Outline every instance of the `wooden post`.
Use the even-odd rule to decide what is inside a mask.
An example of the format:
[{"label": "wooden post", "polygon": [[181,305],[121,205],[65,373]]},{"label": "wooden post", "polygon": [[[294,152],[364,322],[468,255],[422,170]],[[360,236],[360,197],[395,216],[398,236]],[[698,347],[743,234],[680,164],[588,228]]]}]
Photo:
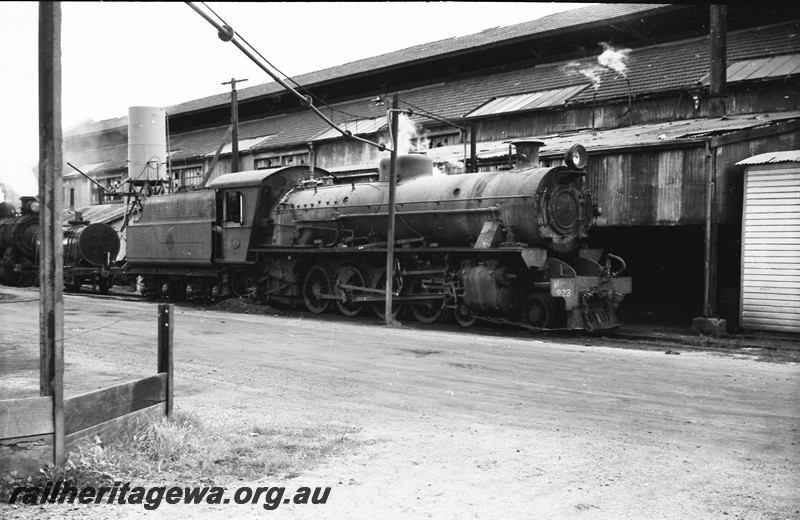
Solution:
[{"label": "wooden post", "polygon": [[393,140],[390,163],[388,214],[387,248],[386,271],[386,278],[385,319],[386,325],[397,325],[392,310],[394,263],[395,216],[396,183],[397,173],[396,169],[399,125],[399,95],[395,94],[393,98],[391,128]]},{"label": "wooden post", "polygon": [[727,114],[727,90],[726,86],[727,60],[727,5],[710,5],[710,54],[711,58],[710,69],[710,116],[715,117],[721,117]]},{"label": "wooden post", "polygon": [[222,85],[230,84],[232,89],[231,94],[231,116],[232,138],[232,150],[230,171],[233,173],[239,171],[238,131],[238,97],[236,87],[237,82],[243,82],[248,80],[246,79],[238,80],[234,78],[231,78],[230,82],[223,82]]},{"label": "wooden post", "polygon": [[477,158],[477,132],[476,125],[473,123],[470,127],[470,166],[467,170],[468,173],[475,173],[478,171]]},{"label": "wooden post", "polygon": [[39,170],[40,240],[39,259],[40,299],[40,395],[53,397],[54,441],[54,465],[61,466],[66,462],[64,420],[63,377],[64,362],[63,355],[63,233],[62,228],[63,198],[61,101],[61,7],[59,2],[39,2],[39,119],[40,137]]},{"label": "wooden post", "polygon": [[158,307],[158,373],[167,373],[166,402],[166,416],[172,415],[173,403],[173,350],[174,324],[172,317],[174,310],[174,304],[160,304]]}]

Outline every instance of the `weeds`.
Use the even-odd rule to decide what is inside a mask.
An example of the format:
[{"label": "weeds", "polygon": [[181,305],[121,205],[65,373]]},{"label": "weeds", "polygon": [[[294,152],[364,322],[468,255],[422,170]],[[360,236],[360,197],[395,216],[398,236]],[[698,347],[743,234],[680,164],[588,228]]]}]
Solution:
[{"label": "weeds", "polygon": [[94,445],[71,452],[67,462],[62,468],[47,467],[40,469],[37,475],[25,477],[12,472],[0,481],[0,501],[7,502],[13,488],[19,486],[32,486],[43,487],[49,482],[70,481],[73,486],[112,486],[115,481],[141,480],[153,485],[157,482],[194,484],[211,483],[222,486],[228,479],[254,480],[266,477],[293,478],[323,459],[353,442],[350,436],[355,430],[347,427],[326,425],[322,427],[286,428],[253,427],[231,432],[226,429],[206,425],[193,413],[176,412],[172,417],[144,420],[105,446],[97,437]]}]

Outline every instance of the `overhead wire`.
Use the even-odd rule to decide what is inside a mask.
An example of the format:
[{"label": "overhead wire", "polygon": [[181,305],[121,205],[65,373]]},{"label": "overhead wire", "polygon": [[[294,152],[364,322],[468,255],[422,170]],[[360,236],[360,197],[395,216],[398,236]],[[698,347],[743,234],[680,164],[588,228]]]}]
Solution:
[{"label": "overhead wire", "polygon": [[[267,59],[239,33],[231,28],[220,15],[204,2],[199,2],[209,11],[240,40],[258,57],[271,68],[285,78],[286,82],[291,82],[298,90],[304,92],[308,99],[305,102],[309,108],[316,113],[327,123],[336,129],[344,135],[359,140],[364,141],[377,147],[385,149],[385,145],[378,144],[355,136],[349,131],[340,129],[335,123],[320,112],[309,100],[316,100],[324,106],[332,111],[338,112],[349,116],[355,119],[360,117],[335,108],[334,108],[318,97],[314,95],[307,89],[277,67]],[[285,88],[289,85],[273,75],[273,78]],[[212,25],[216,25],[199,11],[195,8],[196,11],[209,21]],[[187,2],[194,9],[193,2]],[[270,72],[265,70],[271,76]],[[289,90],[295,90],[290,87]]]},{"label": "overhead wire", "polygon": [[382,151],[386,151],[386,146],[354,135],[350,132],[342,129],[313,105],[313,100],[311,96],[302,94],[291,86],[272,69],[271,65],[267,66],[263,59],[259,59],[256,55],[257,51],[249,45],[245,46],[237,34],[222,18],[215,14],[216,20],[208,13],[209,8],[203,4],[205,9],[200,8],[195,2],[186,2],[191,8],[218,30],[218,36],[224,41],[232,43],[258,66],[279,84],[299,99],[300,103],[311,110],[332,127],[345,136],[377,147]]}]

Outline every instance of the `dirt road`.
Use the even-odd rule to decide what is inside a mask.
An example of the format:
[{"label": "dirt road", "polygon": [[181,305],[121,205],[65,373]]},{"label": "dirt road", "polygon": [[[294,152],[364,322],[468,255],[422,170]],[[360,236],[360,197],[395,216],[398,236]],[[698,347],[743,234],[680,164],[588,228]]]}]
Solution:
[{"label": "dirt road", "polygon": [[[147,514],[134,506],[94,508],[80,511],[101,517],[264,518],[595,518],[619,519],[800,518],[800,367],[794,363],[766,363],[741,355],[688,352],[666,356],[663,350],[618,349],[594,338],[577,344],[539,337],[510,337],[404,327],[393,329],[370,323],[233,314],[178,307],[175,330],[176,406],[196,412],[205,420],[244,429],[249,426],[328,425],[360,440],[359,446],[293,479],[264,481],[259,485],[332,486],[327,505],[284,505],[271,512],[257,506],[163,506]],[[155,363],[155,305],[65,296],[66,375],[67,396],[152,373]],[[0,328],[10,342],[34,345],[32,372],[36,384],[37,301],[22,301],[31,294],[13,290],[18,303],[3,305]],[[17,397],[26,391],[25,371],[20,368],[0,389]]]}]

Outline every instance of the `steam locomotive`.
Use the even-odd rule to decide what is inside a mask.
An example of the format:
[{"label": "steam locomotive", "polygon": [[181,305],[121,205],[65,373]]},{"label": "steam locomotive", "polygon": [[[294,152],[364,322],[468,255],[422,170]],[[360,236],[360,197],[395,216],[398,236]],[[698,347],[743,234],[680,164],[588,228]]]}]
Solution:
[{"label": "steam locomotive", "polygon": [[[631,278],[618,276],[625,267],[621,258],[582,245],[595,210],[584,182],[586,151],[580,144],[573,147],[565,157],[566,166],[542,167],[538,164],[539,141],[515,141],[519,162],[512,170],[444,176],[435,176],[430,158],[417,154],[399,156],[397,166],[394,272],[391,279],[393,314],[408,313],[422,323],[433,323],[447,313],[465,327],[481,318],[519,323],[535,329],[606,329],[620,326],[614,309],[632,289]],[[208,301],[228,296],[248,296],[260,302],[302,306],[315,315],[334,309],[349,317],[371,309],[384,319],[388,223],[389,160],[380,162],[378,182],[342,183],[323,170],[299,166],[225,174],[211,181],[206,190],[151,196],[127,227],[127,274],[141,278],[141,293],[154,298]]]},{"label": "steam locomotive", "polygon": [[[120,239],[115,230],[106,224],[88,222],[77,216],[63,227],[63,263],[64,286],[67,291],[78,291],[83,284],[96,285],[101,293],[107,293],[112,284],[114,264],[120,249]],[[0,284],[14,286],[29,286],[37,284],[39,271],[38,255],[39,227],[39,204],[34,197],[21,197],[21,208],[18,215],[11,204],[6,202],[0,203]]]}]

